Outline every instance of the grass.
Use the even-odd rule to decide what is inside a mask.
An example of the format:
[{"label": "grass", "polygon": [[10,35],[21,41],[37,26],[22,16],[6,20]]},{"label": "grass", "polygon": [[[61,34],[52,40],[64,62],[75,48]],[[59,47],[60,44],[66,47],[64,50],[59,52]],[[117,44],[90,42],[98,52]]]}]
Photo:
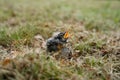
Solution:
[{"label": "grass", "polygon": [[[0,0],[0,57],[0,79],[3,80],[5,79],[10,80],[48,80],[68,80],[66,79],[75,80],[120,80],[119,64],[120,58],[119,60],[120,44],[120,6],[120,0],[112,1],[105,1],[91,0],[87,1],[83,0],[69,0],[71,1],[63,0],[58,0],[60,1],[54,0],[49,1],[47,0]],[[57,60],[53,57],[49,56],[44,53],[46,53],[44,49],[40,49],[39,55],[33,50],[36,50],[36,47],[31,45],[36,44],[33,37],[39,34],[42,35],[45,40],[51,36],[53,32],[60,31],[64,31],[69,30],[72,35],[70,39],[70,43],[72,44],[73,52],[73,57],[70,61],[62,60]],[[7,50],[8,54],[3,54],[3,50]],[[11,57],[17,54],[21,54],[13,58]],[[3,55],[5,57],[3,60]]]},{"label": "grass", "polygon": [[[16,76],[17,78],[18,76],[18,80],[21,79],[35,79],[39,80],[43,79],[47,80],[46,79],[64,80],[62,79],[82,79],[83,76],[85,79],[90,78],[94,79],[94,78],[98,77],[96,78],[102,78],[103,76],[103,79],[107,77],[104,76],[105,73],[100,73],[97,71],[102,71],[97,67],[100,67],[104,69],[104,65],[105,65],[102,61],[98,59],[97,61],[95,58],[96,57],[85,57],[83,61],[83,63],[79,64],[75,63],[77,62],[72,61],[68,63],[69,62],[61,63],[60,63],[54,59],[50,58],[48,60],[46,56],[42,54],[38,55],[34,54],[30,53],[32,54],[25,55],[25,56],[21,58],[20,56],[18,59],[18,57],[13,60],[9,60],[11,61],[9,63],[4,65],[4,67],[8,66],[8,65],[10,66],[11,64],[11,68],[13,68],[14,68],[13,71],[14,72],[17,74],[11,74],[13,76],[10,76],[10,75],[11,69],[7,71],[9,72],[7,73],[6,71],[3,75],[2,73],[1,76],[5,76],[5,80],[9,78],[14,79],[12,78],[17,79]],[[67,64],[69,65],[67,66],[63,66],[63,65]],[[0,69],[5,69],[5,70],[8,68],[2,68]],[[4,77],[2,78],[0,79],[4,79]],[[85,73],[88,72],[87,74]],[[101,74],[100,76],[98,75]]]}]

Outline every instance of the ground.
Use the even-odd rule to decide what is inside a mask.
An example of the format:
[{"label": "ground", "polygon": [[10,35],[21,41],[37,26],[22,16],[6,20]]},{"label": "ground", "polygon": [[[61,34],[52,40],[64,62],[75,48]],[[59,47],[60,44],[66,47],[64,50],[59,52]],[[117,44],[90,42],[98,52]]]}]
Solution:
[{"label": "ground", "polygon": [[[51,1],[45,0],[0,0],[0,80],[57,80],[119,80],[120,78],[120,34],[120,0],[88,0],[50,0]],[[73,51],[73,56],[71,60],[64,60],[62,59],[58,60],[53,56],[49,56],[46,54],[44,42],[55,32],[60,31],[68,31],[72,34],[68,42],[73,46],[71,46]]]}]

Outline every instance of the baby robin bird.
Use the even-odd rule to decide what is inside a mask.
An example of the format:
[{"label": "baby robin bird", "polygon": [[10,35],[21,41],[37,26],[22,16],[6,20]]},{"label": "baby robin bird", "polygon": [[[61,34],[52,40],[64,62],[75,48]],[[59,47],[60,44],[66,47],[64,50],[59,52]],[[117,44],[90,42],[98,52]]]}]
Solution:
[{"label": "baby robin bird", "polygon": [[60,32],[59,34],[48,39],[46,44],[47,48],[47,51],[50,52],[55,52],[60,50],[61,48],[62,50],[63,45],[66,44],[69,37],[69,36],[68,32]]},{"label": "baby robin bird", "polygon": [[72,55],[71,54],[70,48],[69,50],[65,45],[68,41],[68,39],[70,36],[68,32],[61,32],[56,35],[48,39],[46,43],[48,53],[49,52],[58,52],[59,51],[61,55],[62,55],[69,56],[69,58],[71,57],[68,55]]}]

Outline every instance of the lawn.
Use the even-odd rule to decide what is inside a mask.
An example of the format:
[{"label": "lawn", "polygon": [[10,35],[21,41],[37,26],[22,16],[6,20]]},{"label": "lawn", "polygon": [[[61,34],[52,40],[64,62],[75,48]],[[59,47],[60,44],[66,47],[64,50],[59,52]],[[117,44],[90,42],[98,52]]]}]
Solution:
[{"label": "lawn", "polygon": [[[68,0],[31,0],[0,0],[0,80],[119,80],[120,78],[120,22],[120,0]],[[51,37],[53,33],[59,31],[63,32],[68,30],[72,35],[69,40],[69,44],[71,44],[73,56],[71,60],[62,60],[64,59],[57,60],[54,56],[50,56],[46,54],[46,50],[42,44],[44,42],[50,37]],[[42,40],[36,39],[36,35],[42,36]]]}]

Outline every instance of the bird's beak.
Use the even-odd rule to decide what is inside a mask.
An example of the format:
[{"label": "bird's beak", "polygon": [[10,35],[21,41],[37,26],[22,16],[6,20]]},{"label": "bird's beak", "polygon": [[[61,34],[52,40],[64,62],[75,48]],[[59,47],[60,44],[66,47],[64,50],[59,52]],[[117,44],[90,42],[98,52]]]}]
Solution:
[{"label": "bird's beak", "polygon": [[67,32],[69,31],[65,32],[64,37],[65,38],[69,38],[70,36],[69,32]]}]

